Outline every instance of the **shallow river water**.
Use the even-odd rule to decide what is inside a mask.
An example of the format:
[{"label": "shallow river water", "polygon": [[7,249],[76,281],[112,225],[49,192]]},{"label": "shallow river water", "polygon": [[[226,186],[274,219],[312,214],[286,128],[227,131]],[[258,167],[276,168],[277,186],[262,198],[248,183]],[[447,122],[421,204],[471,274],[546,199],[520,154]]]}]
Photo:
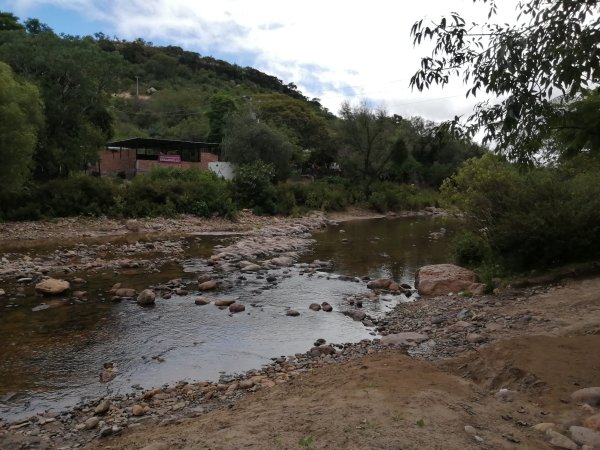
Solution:
[{"label": "shallow river water", "polygon": [[[88,293],[88,300],[83,302],[48,301],[35,295],[32,286],[25,290],[25,296],[0,304],[0,417],[14,419],[48,409],[58,410],[107,394],[117,394],[183,380],[217,380],[220,375],[246,371],[271,362],[271,358],[307,351],[316,339],[322,338],[331,343],[355,342],[376,335],[373,330],[343,314],[349,308],[347,297],[367,291],[365,282],[340,280],[339,275],[358,277],[389,277],[413,285],[415,269],[422,265],[447,261],[448,237],[452,232],[452,224],[441,218],[415,217],[394,219],[374,219],[346,222],[314,235],[315,242],[310,252],[302,256],[301,263],[317,259],[334,261],[334,270],[329,273],[304,274],[300,266],[268,271],[278,279],[274,284],[258,274],[231,274],[228,291],[211,294],[213,298],[223,297],[234,298],[246,305],[246,312],[233,315],[212,305],[196,306],[193,299],[199,294],[193,288],[198,273],[207,270],[205,261],[214,245],[228,242],[235,237],[208,236],[185,238],[186,251],[181,264],[168,264],[153,274],[132,270],[116,274],[112,272],[82,274],[88,281],[84,288]],[[139,290],[173,279],[182,278],[190,283],[188,295],[156,300],[155,308],[141,308],[134,302],[111,303],[106,291],[117,281]],[[375,317],[383,314],[400,301],[408,301],[403,295],[365,304],[365,313]],[[103,362],[113,362],[117,369],[117,378],[105,385],[98,381]],[[309,303],[328,301],[333,307],[333,313],[308,310]],[[446,238],[431,241],[430,233],[448,227]],[[302,313],[297,317],[289,317],[284,314],[289,307]],[[27,248],[21,251],[34,252],[43,250]]]}]

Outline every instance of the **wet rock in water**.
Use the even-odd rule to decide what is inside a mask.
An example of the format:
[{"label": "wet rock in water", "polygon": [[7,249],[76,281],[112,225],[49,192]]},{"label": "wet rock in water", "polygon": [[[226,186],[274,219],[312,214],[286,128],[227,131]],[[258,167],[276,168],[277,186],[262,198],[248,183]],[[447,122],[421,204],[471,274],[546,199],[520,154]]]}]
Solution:
[{"label": "wet rock in water", "polygon": [[213,290],[217,288],[219,283],[215,280],[208,280],[210,281],[206,281],[199,284],[198,288],[200,291],[204,291]]},{"label": "wet rock in water", "polygon": [[0,289],[0,297],[3,296],[7,295],[6,294],[6,291],[4,289]]},{"label": "wet rock in water", "polygon": [[327,312],[331,312],[333,310],[332,306],[328,303],[327,302],[323,302],[321,305],[323,311]]},{"label": "wet rock in water", "polygon": [[72,280],[73,285],[74,284],[85,284],[88,282],[85,279],[78,277],[74,278]]},{"label": "wet rock in water", "polygon": [[588,404],[592,406],[600,405],[600,387],[590,387],[582,389],[576,391],[571,394],[571,399],[578,403],[584,403]]},{"label": "wet rock in water", "polygon": [[214,301],[214,305],[218,307],[228,307],[233,304],[235,303],[235,299],[223,298]]},{"label": "wet rock in water", "polygon": [[137,301],[138,305],[143,306],[153,306],[155,303],[156,296],[155,292],[149,289],[143,289],[145,290],[141,291],[137,298]]},{"label": "wet rock in water", "polygon": [[367,284],[367,288],[372,289],[388,289],[393,282],[393,280],[389,279],[378,279],[376,280],[371,281]]},{"label": "wet rock in water", "polygon": [[37,306],[32,308],[31,311],[34,312],[42,311],[50,308],[50,305],[43,303]]},{"label": "wet rock in water", "polygon": [[87,291],[74,291],[72,294],[73,297],[79,299],[84,299],[87,295],[88,294]]},{"label": "wet rock in water", "polygon": [[574,426],[569,427],[569,431],[572,440],[581,445],[587,445],[593,448],[600,448],[600,432],[591,429],[586,427]]},{"label": "wet rock in water", "polygon": [[312,303],[311,305],[310,303],[309,309],[313,310],[314,311],[320,311],[322,306],[316,303]]},{"label": "wet rock in water", "polygon": [[211,280],[213,278],[208,274],[199,274],[197,278],[198,283],[201,284]]},{"label": "wet rock in water", "polygon": [[381,341],[382,345],[395,346],[409,346],[418,344],[425,341],[429,339],[427,335],[414,332],[403,332],[401,333],[391,334],[384,336]]},{"label": "wet rock in water", "polygon": [[252,263],[242,267],[241,270],[243,272],[256,272],[261,270],[263,268],[257,264]]},{"label": "wet rock in water", "polygon": [[273,283],[278,280],[277,279],[275,276],[270,275],[266,277],[266,281],[270,283]]},{"label": "wet rock in water", "polygon": [[595,414],[591,416],[584,420],[583,425],[588,428],[594,430],[600,431],[600,414]]},{"label": "wet rock in water", "polygon": [[111,405],[111,403],[109,399],[103,399],[96,407],[94,413],[97,415],[103,415],[107,413]]},{"label": "wet rock in water", "polygon": [[45,295],[55,295],[60,294],[70,289],[70,284],[68,281],[57,279],[52,278],[48,278],[36,284],[35,287],[36,292],[41,293]]},{"label": "wet rock in water", "polygon": [[477,275],[473,271],[451,264],[439,264],[424,266],[418,269],[415,278],[415,285],[420,295],[428,295],[432,296],[439,295],[446,295],[449,293],[457,293],[468,289],[472,284],[477,282]]},{"label": "wet rock in water", "polygon": [[195,298],[194,303],[197,305],[206,305],[210,303],[210,301],[208,298],[201,296]]},{"label": "wet rock in water", "polygon": [[353,311],[351,314],[352,319],[356,321],[361,321],[366,318],[366,313],[363,311]]},{"label": "wet rock in water", "polygon": [[326,342],[326,340],[322,338],[318,338],[314,343],[314,346],[318,346],[317,347],[325,344]]},{"label": "wet rock in water", "polygon": [[95,416],[87,419],[84,423],[84,427],[89,430],[97,427],[100,421],[101,420],[97,417]]},{"label": "wet rock in water", "polygon": [[118,297],[125,298],[131,298],[136,296],[138,292],[134,289],[128,288],[120,288],[115,290],[113,294]]},{"label": "wet rock in water", "polygon": [[116,368],[115,368],[113,363],[112,362],[108,362],[103,364],[103,369],[100,374],[99,376],[100,382],[105,383],[106,383],[112,380],[116,377]]},{"label": "wet rock in water", "polygon": [[285,256],[278,256],[280,257],[272,258],[270,261],[271,264],[282,267],[288,267],[292,265],[293,263],[293,258]]},{"label": "wet rock in water", "polygon": [[243,379],[245,380],[241,380],[238,384],[238,388],[241,389],[249,389],[253,387],[255,383],[254,382],[253,380],[249,379]]},{"label": "wet rock in water", "polygon": [[290,316],[295,317],[300,315],[300,313],[298,311],[291,309],[287,311],[286,312],[286,316]]},{"label": "wet rock in water", "polygon": [[232,313],[237,313],[245,311],[245,306],[242,304],[238,303],[234,303],[229,306],[229,311]]}]

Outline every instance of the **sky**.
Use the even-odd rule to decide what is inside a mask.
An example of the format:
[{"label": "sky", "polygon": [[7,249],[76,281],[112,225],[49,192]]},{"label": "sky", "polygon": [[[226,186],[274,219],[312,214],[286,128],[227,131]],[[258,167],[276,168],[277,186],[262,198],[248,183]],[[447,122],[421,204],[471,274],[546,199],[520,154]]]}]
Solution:
[{"label": "sky", "polygon": [[[459,79],[443,89],[437,87],[421,93],[408,87],[410,78],[419,68],[420,58],[429,54],[427,46],[413,47],[410,30],[415,21],[425,18],[436,20],[454,10],[468,21],[484,22],[488,16],[485,5],[468,0],[369,0],[306,0],[299,2],[280,0],[52,0],[0,0],[0,11],[8,11],[23,19],[36,18],[50,26],[55,32],[76,35],[89,35],[99,32],[122,39],[132,40],[140,37],[157,45],[174,45],[243,66],[250,66],[281,79],[285,84],[293,83],[309,98],[319,98],[322,105],[337,114],[343,100],[356,104],[365,99],[371,106],[384,108],[389,113],[408,117],[418,115],[430,120],[439,121],[470,113],[475,100],[465,98],[466,88]],[[516,0],[501,0],[496,21],[514,21]]]}]

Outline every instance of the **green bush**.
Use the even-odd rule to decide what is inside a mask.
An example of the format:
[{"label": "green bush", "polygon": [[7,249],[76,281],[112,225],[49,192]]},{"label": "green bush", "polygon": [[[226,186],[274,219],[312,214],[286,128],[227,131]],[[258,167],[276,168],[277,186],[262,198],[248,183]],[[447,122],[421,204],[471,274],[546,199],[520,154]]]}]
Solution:
[{"label": "green bush", "polygon": [[457,264],[469,267],[479,267],[489,256],[489,249],[486,241],[474,233],[466,231],[465,230],[453,239],[452,246],[452,253]]},{"label": "green bush", "polygon": [[590,160],[586,167],[573,170],[568,166],[557,168],[532,168],[524,170],[487,154],[484,158],[470,160],[457,174],[444,182],[442,191],[447,202],[457,207],[464,213],[468,228],[486,241],[490,249],[492,258],[507,268],[518,271],[538,267],[548,267],[600,257],[600,173],[597,162]]},{"label": "green bush", "polygon": [[55,179],[38,186],[36,199],[39,203],[42,215],[46,217],[63,217],[83,215],[91,216],[114,215],[119,214],[115,209],[115,203],[116,183],[111,179],[95,177],[84,174],[80,174],[71,177]]},{"label": "green bush", "polygon": [[405,210],[418,210],[428,206],[438,206],[438,193],[432,189],[420,188],[414,185],[402,184],[398,184],[390,182],[382,182],[371,186],[371,193],[368,200],[369,207],[377,211],[381,212]]},{"label": "green bush", "polygon": [[155,168],[147,174],[137,176],[119,195],[123,215],[132,217],[155,216],[170,216],[176,214],[191,214],[203,217],[221,216],[230,218],[235,216],[236,208],[231,197],[230,183],[211,172],[196,170],[185,170],[170,168]]},{"label": "green bush", "polygon": [[274,214],[276,207],[276,190],[273,181],[275,177],[274,167],[261,161],[255,161],[255,162],[243,165],[237,168],[233,182],[234,197],[237,204],[243,208],[251,208],[255,214]]}]

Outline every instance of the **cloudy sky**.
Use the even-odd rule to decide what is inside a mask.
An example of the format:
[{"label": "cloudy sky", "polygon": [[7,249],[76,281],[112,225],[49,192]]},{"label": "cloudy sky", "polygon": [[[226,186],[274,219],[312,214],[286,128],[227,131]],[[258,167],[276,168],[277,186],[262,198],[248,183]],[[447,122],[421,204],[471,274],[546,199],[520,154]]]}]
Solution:
[{"label": "cloudy sky", "polygon": [[[465,100],[466,89],[459,80],[444,89],[435,89],[425,92],[412,92],[408,85],[410,77],[419,67],[420,57],[427,54],[426,46],[414,48],[409,34],[412,23],[423,18],[436,19],[455,10],[469,21],[485,22],[488,9],[470,0],[427,0],[407,1],[379,0],[306,0],[299,2],[280,0],[102,0],[0,0],[0,10],[12,12],[22,19],[37,18],[59,33],[82,35],[100,32],[123,39],[141,38],[159,45],[177,45],[205,56],[211,56],[244,66],[251,66],[278,77],[285,83],[294,83],[306,96],[320,98],[322,104],[335,113],[343,100],[355,102],[365,99],[394,113],[406,116],[418,115],[438,121],[469,112],[474,102]],[[514,20],[516,0],[501,0],[498,20],[504,22]]]}]

